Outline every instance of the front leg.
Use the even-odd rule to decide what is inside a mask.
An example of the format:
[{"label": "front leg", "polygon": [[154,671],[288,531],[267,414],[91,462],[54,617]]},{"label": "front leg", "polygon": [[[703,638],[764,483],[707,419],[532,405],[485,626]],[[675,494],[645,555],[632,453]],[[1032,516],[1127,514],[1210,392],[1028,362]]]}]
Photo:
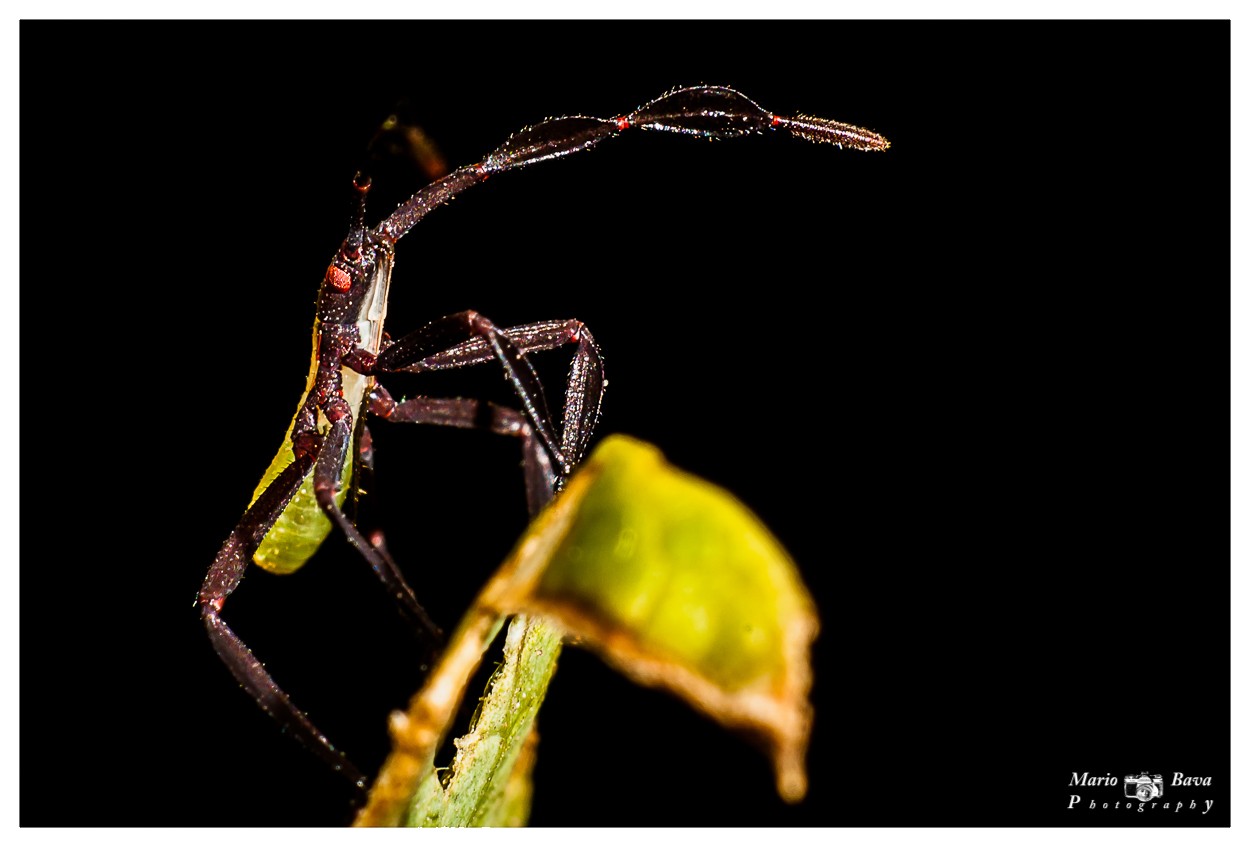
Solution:
[{"label": "front leg", "polygon": [[[568,475],[585,451],[599,415],[605,384],[601,355],[590,331],[578,320],[540,322],[499,330],[490,320],[471,310],[439,319],[389,345],[378,357],[359,350],[348,359],[348,364],[364,373],[375,374],[453,369],[499,360],[534,428],[560,470],[560,479]],[[557,440],[543,389],[525,354],[532,351],[551,350],[573,343],[577,344],[566,385],[563,424]]]},{"label": "front leg", "polygon": [[427,633],[436,644],[442,641],[442,631],[430,618],[403,577],[398,567],[383,546],[371,543],[344,514],[335,500],[348,450],[351,445],[352,417],[347,403],[340,398],[332,398],[322,410],[331,425],[313,470],[314,493],[322,510],[344,533],[348,539],[361,553],[412,624]]},{"label": "front leg", "polygon": [[295,453],[294,461],[284,469],[246,511],[227,539],[207,572],[197,599],[202,618],[214,649],[241,685],[267,713],[316,755],[363,789],[365,778],[325,737],[277,684],[247,646],[222,619],[221,612],[226,599],[238,586],[259,544],[288,505],[317,459],[320,451],[319,437],[309,436]]}]

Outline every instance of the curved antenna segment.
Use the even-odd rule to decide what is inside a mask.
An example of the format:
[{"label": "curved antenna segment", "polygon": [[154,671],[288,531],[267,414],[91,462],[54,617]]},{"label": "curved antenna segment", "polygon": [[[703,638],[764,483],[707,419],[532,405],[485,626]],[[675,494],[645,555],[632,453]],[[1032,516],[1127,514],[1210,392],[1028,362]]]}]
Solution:
[{"label": "curved antenna segment", "polygon": [[710,138],[732,138],[780,130],[810,142],[831,143],[857,150],[874,151],[889,149],[890,143],[882,136],[864,128],[827,119],[808,116],[785,117],[772,114],[736,90],[721,86],[697,86],[674,89],[627,114],[611,119],[582,116],[552,118],[518,131],[479,163],[459,169],[416,193],[376,228],[377,237],[395,242],[432,210],[495,174],[592,148],[601,141],[633,127]]}]

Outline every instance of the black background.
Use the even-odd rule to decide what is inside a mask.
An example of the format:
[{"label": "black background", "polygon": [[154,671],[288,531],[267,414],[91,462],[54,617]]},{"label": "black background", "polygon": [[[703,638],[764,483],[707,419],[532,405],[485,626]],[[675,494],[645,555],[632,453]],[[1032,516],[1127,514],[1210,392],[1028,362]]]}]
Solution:
[{"label": "black background", "polygon": [[[477,160],[519,127],[555,113],[619,114],[679,83],[728,83],[777,113],[812,113],[868,126],[894,141],[888,154],[869,155],[770,136],[716,144],[652,134],[621,137],[583,155],[496,178],[432,216],[400,244],[387,329],[402,334],[441,314],[474,307],[501,324],[578,316],[603,345],[610,383],[600,433],[625,432],[656,442],[673,462],[731,489],[763,517],[797,560],[820,606],[810,797],[796,808],[777,801],[764,757],[664,695],[634,688],[581,650],[567,649],[543,711],[534,825],[1227,825],[1229,730],[1228,458],[1229,23],[530,22],[21,24],[21,824],[26,825],[342,825],[352,818],[351,792],[253,706],[212,653],[192,604],[199,582],[280,441],[305,379],[315,289],[346,228],[350,181],[379,122],[402,102],[456,164]],[[386,755],[385,717],[419,686],[415,643],[364,566],[338,537],[295,577],[250,573],[225,615],[321,728],[369,772]],[[379,471],[367,507],[434,618],[450,626],[525,523],[516,445],[483,435],[375,425]],[[1210,815],[1088,811],[1089,799],[1122,800],[1121,789],[1069,789],[1072,771],[1119,776],[1143,770],[1213,777],[1211,789],[1166,788],[1166,800],[1215,799]],[[372,160],[374,220],[423,182],[402,160]],[[397,391],[510,397],[495,370],[399,385]],[[567,359],[552,353],[544,365],[558,382]]]}]

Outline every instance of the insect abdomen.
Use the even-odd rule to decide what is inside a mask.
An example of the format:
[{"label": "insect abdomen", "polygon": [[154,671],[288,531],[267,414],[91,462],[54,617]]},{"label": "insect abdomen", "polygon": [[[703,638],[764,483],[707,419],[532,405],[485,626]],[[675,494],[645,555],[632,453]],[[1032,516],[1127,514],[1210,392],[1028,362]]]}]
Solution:
[{"label": "insect abdomen", "polygon": [[[264,538],[253,557],[253,561],[259,566],[273,573],[286,574],[297,570],[314,554],[331,530],[331,522],[317,503],[313,488],[313,475],[310,471],[287,507]],[[263,476],[253,496],[253,501],[294,458],[289,439],[280,450]],[[341,507],[345,499],[352,469],[352,457],[349,452],[336,501]]]},{"label": "insect abdomen", "polygon": [[[262,541],[253,557],[255,564],[273,573],[287,574],[299,569],[315,552],[331,531],[331,522],[321,509],[313,491],[311,470],[293,498]],[[291,438],[299,413],[314,385],[318,366],[319,320],[314,324],[312,356],[304,393],[300,399],[296,414],[286,432],[282,446],[263,475],[252,497],[252,503],[294,459]],[[350,391],[349,400],[357,410],[370,383],[368,379],[345,370],[345,385]],[[335,501],[342,507],[352,472],[353,456],[349,450]]]}]

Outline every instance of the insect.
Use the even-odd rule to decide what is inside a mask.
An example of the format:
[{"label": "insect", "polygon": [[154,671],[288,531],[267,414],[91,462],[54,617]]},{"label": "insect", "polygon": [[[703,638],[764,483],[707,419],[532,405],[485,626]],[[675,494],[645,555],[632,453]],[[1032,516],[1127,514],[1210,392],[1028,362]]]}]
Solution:
[{"label": "insect", "polygon": [[[732,88],[698,85],[672,90],[630,113],[609,119],[581,116],[548,119],[517,132],[480,162],[458,169],[424,187],[372,229],[365,226],[366,179],[358,177],[352,224],[321,281],[313,332],[313,354],[305,390],[279,452],[263,476],[251,502],[208,569],[196,602],[215,651],[258,704],[314,753],[361,787],[366,779],[291,700],[222,617],[223,607],[251,562],[278,574],[300,569],[335,526],[354,544],[412,624],[437,639],[439,632],[388,553],[380,531],[366,537],[341,509],[356,470],[371,463],[370,437],[364,423],[367,415],[390,421],[482,429],[520,439],[528,507],[533,514],[552,498],[584,453],[597,422],[605,385],[602,358],[591,332],[577,319],[550,320],[501,329],[479,313],[467,311],[441,318],[392,342],[382,334],[397,242],[430,212],[490,176],[591,148],[603,140],[633,129],[665,131],[708,138],[728,138],[773,131],[860,150],[884,150],[890,145],[880,134],[823,118],[775,116]],[[519,410],[469,398],[415,397],[397,402],[376,379],[384,374],[459,368],[498,362],[518,399]],[[542,386],[526,354],[574,345],[559,427],[549,411]]]}]

